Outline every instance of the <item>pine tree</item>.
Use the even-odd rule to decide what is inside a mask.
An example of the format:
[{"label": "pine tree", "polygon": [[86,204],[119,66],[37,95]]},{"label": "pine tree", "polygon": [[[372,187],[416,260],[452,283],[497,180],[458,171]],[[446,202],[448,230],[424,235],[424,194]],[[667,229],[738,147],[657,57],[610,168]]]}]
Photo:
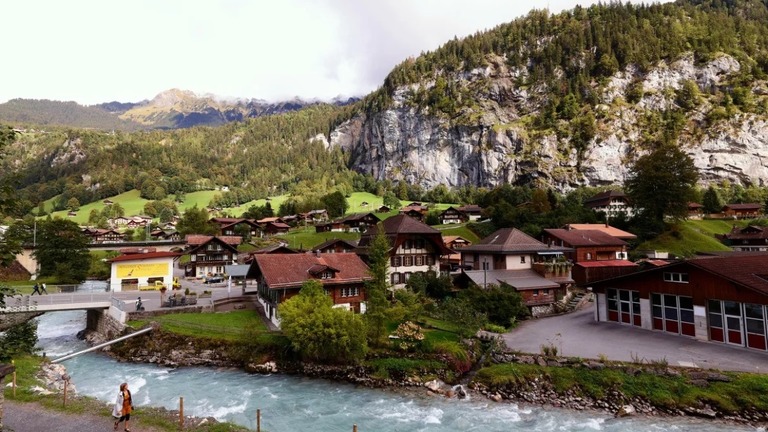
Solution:
[{"label": "pine tree", "polygon": [[378,224],[377,232],[369,248],[369,270],[372,280],[368,282],[366,290],[367,294],[366,312],[365,316],[368,328],[368,335],[369,345],[379,345],[384,339],[389,306],[386,293],[391,289],[387,279],[389,264],[389,253],[391,246],[385,234],[383,224]]}]

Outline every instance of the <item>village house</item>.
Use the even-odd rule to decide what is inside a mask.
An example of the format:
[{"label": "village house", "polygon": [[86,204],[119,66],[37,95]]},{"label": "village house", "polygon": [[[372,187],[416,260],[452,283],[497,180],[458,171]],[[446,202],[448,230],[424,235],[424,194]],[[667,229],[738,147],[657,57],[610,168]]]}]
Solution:
[{"label": "village house", "polygon": [[376,210],[377,213],[387,213],[391,211],[391,209],[390,207],[386,205],[379,206]]},{"label": "village house", "polygon": [[271,236],[278,234],[282,234],[286,233],[290,230],[290,226],[284,223],[280,222],[267,222],[263,227],[263,231],[264,235]]},{"label": "village house", "polygon": [[287,243],[281,242],[276,244],[275,244],[246,253],[238,256],[244,264],[248,264],[252,263],[255,255],[266,254],[294,254],[301,253],[300,251],[287,247]]},{"label": "village house", "polygon": [[176,252],[159,252],[152,248],[133,248],[121,250],[122,254],[107,261],[111,266],[109,291],[116,292],[131,290],[136,290],[142,286],[153,286],[157,281],[167,287],[172,286],[174,262],[178,259],[181,254]]},{"label": "village house", "polygon": [[358,243],[357,253],[362,256],[363,260],[367,261],[370,246],[381,227],[391,246],[389,253],[389,266],[387,270],[387,274],[391,284],[396,288],[402,288],[412,274],[430,271],[437,271],[441,256],[449,255],[454,252],[445,247],[440,231],[433,228],[410,217],[401,214],[387,219],[380,224],[369,228],[361,237]]},{"label": "village house", "polygon": [[322,253],[354,253],[357,247],[357,242],[353,240],[335,239],[330,239],[312,248],[312,251]]},{"label": "village house", "polygon": [[572,276],[577,285],[582,286],[592,281],[614,277],[633,272],[638,270],[638,265],[628,260],[627,243],[620,239],[607,234],[602,231],[596,230],[544,229],[543,241],[548,244],[572,249],[571,253],[566,251],[565,256],[575,264],[572,270]]},{"label": "village house", "polygon": [[426,206],[418,205],[414,205],[415,203],[411,203],[411,205],[401,208],[399,212],[404,215],[408,216],[421,222],[425,222],[424,221],[428,212],[428,208]]},{"label": "village house", "polygon": [[564,253],[571,252],[570,248],[545,244],[514,228],[504,228],[498,230],[479,242],[460,249],[462,266],[473,270],[464,270],[455,280],[456,285],[462,288],[468,287],[470,283],[482,287],[492,284],[506,283],[520,293],[524,302],[534,316],[551,313],[555,303],[563,299],[573,282],[570,275],[570,264],[564,260]]},{"label": "village house", "polygon": [[111,243],[120,243],[125,241],[125,238],[123,234],[113,229],[103,229],[86,227],[82,229],[82,233],[89,238],[90,242],[94,244]]},{"label": "village house", "polygon": [[374,213],[358,213],[349,215],[342,219],[342,223],[345,227],[345,231],[354,232],[364,232],[369,227],[377,224],[381,221]]},{"label": "village house", "polygon": [[568,230],[597,230],[616,238],[626,241],[636,240],[637,236],[629,232],[618,229],[606,223],[594,224],[583,224],[576,223],[572,224],[567,224],[561,228]]},{"label": "village house", "polygon": [[478,205],[472,204],[462,206],[457,208],[457,210],[467,215],[469,221],[476,221],[482,218],[482,214],[483,208]]},{"label": "village house", "polygon": [[219,228],[219,234],[225,236],[244,236],[246,233],[252,237],[260,237],[260,227],[253,219],[239,218],[225,218],[215,217],[208,220]]},{"label": "village house", "polygon": [[672,263],[665,266],[594,283],[592,289],[596,296],[595,303],[595,320],[614,322],[677,335],[764,351],[768,348],[766,340],[766,322],[768,315],[768,253],[734,254],[727,256],[718,256],[698,258]]},{"label": "village house", "polygon": [[704,214],[704,206],[701,204],[693,202],[689,202],[687,208],[687,219],[699,220],[703,218]]},{"label": "village house", "polygon": [[469,216],[465,213],[451,206],[446,209],[439,214],[439,217],[441,224],[454,224],[463,223],[469,221]]},{"label": "village house", "polygon": [[238,236],[220,236],[188,235],[185,239],[187,243],[186,254],[190,255],[190,261],[184,265],[185,275],[200,278],[224,273],[226,265],[234,265],[237,257],[237,246],[242,242],[242,238]]},{"label": "village house", "polygon": [[752,225],[742,228],[734,226],[729,233],[716,235],[716,237],[724,244],[730,247],[735,251],[768,251],[768,229],[765,227]]},{"label": "village house", "polygon": [[150,237],[154,240],[161,241],[181,241],[181,234],[174,229],[155,229],[150,233]]},{"label": "village house", "polygon": [[762,213],[761,208],[763,207],[758,203],[745,203],[741,204],[727,204],[723,207],[722,212],[725,217],[736,219],[746,219],[759,217]]},{"label": "village house", "polygon": [[617,191],[610,190],[596,194],[585,201],[586,206],[596,212],[605,214],[607,217],[612,218],[622,214],[630,217],[634,215],[634,210],[627,197],[623,192]]},{"label": "village house", "polygon": [[305,254],[267,254],[255,255],[247,277],[256,281],[260,301],[264,306],[266,315],[274,324],[279,326],[280,320],[277,309],[280,304],[298,294],[303,284],[311,279],[321,282],[325,291],[332,299],[334,305],[358,313],[364,313],[366,296],[365,285],[371,278],[368,268],[358,255],[351,253],[327,254],[307,253]]},{"label": "village house", "polygon": [[317,223],[315,226],[315,230],[317,233],[328,232],[345,232],[346,227],[342,220],[335,220],[330,222],[322,223]]},{"label": "village house", "polygon": [[460,236],[443,236],[444,245],[454,252],[449,255],[441,257],[441,271],[448,272],[454,272],[460,270],[461,266],[461,257],[460,250],[466,246],[472,245],[470,241]]}]

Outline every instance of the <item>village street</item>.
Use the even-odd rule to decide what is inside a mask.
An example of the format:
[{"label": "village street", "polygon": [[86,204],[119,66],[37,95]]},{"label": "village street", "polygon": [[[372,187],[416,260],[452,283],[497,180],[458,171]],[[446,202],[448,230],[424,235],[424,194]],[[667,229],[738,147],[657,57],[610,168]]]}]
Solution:
[{"label": "village street", "polygon": [[526,353],[541,353],[541,346],[551,344],[557,347],[559,355],[592,359],[597,359],[604,355],[607,359],[630,362],[636,359],[641,359],[647,362],[666,360],[670,366],[682,366],[735,371],[758,372],[768,372],[768,353],[711,342],[703,342],[690,338],[608,322],[595,322],[593,305],[589,303],[584,308],[569,314],[525,321],[512,331],[503,335],[505,342],[510,350]]}]

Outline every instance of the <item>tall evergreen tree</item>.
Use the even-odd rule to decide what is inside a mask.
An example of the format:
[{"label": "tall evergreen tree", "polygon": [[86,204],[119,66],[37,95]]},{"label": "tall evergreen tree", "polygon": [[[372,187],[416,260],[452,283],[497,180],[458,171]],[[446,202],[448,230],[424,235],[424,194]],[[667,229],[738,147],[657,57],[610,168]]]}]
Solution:
[{"label": "tall evergreen tree", "polygon": [[702,203],[704,210],[707,214],[718,213],[722,210],[723,204],[722,200],[719,195],[717,191],[713,186],[709,186],[705,192],[703,196]]},{"label": "tall evergreen tree", "polygon": [[380,223],[377,228],[377,233],[369,248],[369,272],[372,278],[367,284],[366,288],[367,296],[366,311],[365,316],[368,328],[368,340],[371,345],[381,344],[385,336],[387,314],[389,307],[387,297],[390,287],[388,282],[389,254],[391,246],[385,234],[383,225]]}]

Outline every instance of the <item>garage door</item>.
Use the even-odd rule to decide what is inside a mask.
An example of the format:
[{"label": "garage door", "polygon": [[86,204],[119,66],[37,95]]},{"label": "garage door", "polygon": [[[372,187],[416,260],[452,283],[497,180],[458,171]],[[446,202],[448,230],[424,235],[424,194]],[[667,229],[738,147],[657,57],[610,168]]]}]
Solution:
[{"label": "garage door", "polygon": [[641,325],[640,301],[639,292],[635,291],[614,289],[607,289],[606,294],[607,298],[608,318],[611,321],[632,325],[640,327]]},{"label": "garage door", "polygon": [[695,330],[693,306],[693,302],[691,297],[655,293],[651,295],[652,303],[653,329],[672,333],[695,337]]},{"label": "garage door", "polygon": [[732,301],[708,300],[709,331],[711,340],[762,350],[766,350],[768,346],[766,342],[766,306],[757,304],[744,304]]}]

